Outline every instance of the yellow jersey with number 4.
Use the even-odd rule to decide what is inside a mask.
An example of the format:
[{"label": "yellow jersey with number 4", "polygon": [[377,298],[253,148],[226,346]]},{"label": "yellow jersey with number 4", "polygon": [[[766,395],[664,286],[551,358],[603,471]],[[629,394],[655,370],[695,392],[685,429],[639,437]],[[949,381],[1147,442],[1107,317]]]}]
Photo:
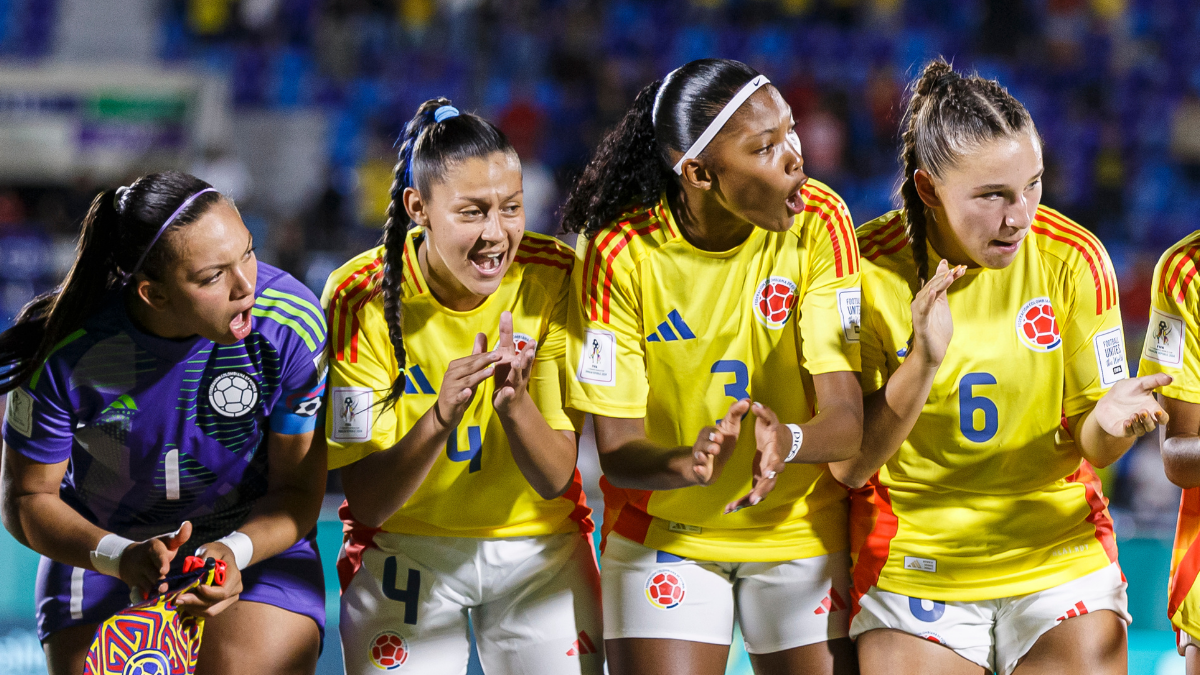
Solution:
[{"label": "yellow jersey with number 4", "polygon": [[[1127,375],[1115,274],[1107,254],[1096,236],[1051,209],[1040,207],[1013,263],[1005,269],[971,269],[947,291],[955,333],[917,423],[896,454],[854,498],[852,523],[858,548],[854,574],[856,594],[865,594],[873,584],[886,591],[937,601],[979,601],[1033,593],[1079,578],[1117,560],[1111,520],[1098,481],[1065,429],[1065,419],[1088,411],[1111,385]],[[904,360],[912,337],[911,302],[917,289],[917,274],[902,212],[891,212],[863,226],[858,233],[863,262],[862,380],[865,393],[879,391]],[[934,270],[942,257],[929,247],[929,270]]]},{"label": "yellow jersey with number 4", "polygon": [[[1160,259],[1153,276],[1152,301],[1149,323],[1141,357],[1139,375],[1166,373],[1174,378],[1170,385],[1158,389],[1162,395],[1187,403],[1200,404],[1200,284],[1196,279],[1200,263],[1200,231],[1196,231],[1167,250]],[[1168,602],[1168,616],[1175,627],[1200,641],[1200,590],[1195,583],[1200,573],[1200,488],[1187,488],[1182,493],[1173,553]]]},{"label": "yellow jersey with number 4", "polygon": [[[498,290],[474,310],[453,312],[435,299],[417,263],[417,250],[425,232],[417,227],[408,233],[402,255],[402,335],[406,354],[405,393],[393,408],[379,405],[399,372],[384,313],[382,292],[383,246],[364,252],[331,274],[321,299],[331,325],[328,415],[329,468],[338,468],[394,446],[435,402],[449,362],[471,354],[477,332],[487,334],[489,347],[496,345],[501,312],[512,312],[516,346],[536,345],[537,353],[528,391],[552,429],[578,431],[582,418],[563,410],[565,329],[573,257],[569,249],[553,238],[527,232]],[[534,491],[518,468],[492,404],[495,383],[490,378],[481,383],[461,421],[415,494],[381,526],[386,532],[457,537],[515,537],[592,530],[578,470],[568,491],[560,498],[545,500]]]},{"label": "yellow jersey with number 4", "polygon": [[[787,232],[770,232],[755,228],[745,242],[728,252],[706,252],[691,245],[683,236],[665,198],[628,213],[577,246],[567,365],[574,367],[568,390],[568,406],[612,418],[644,418],[648,439],[664,446],[692,446],[702,428],[723,418],[732,402],[747,397],[771,407],[784,423],[804,423],[817,409],[812,376],[837,371],[858,371],[859,258],[850,215],[839,197],[820,183],[811,180],[803,190],[805,209]],[[821,555],[846,548],[846,493],[823,465],[789,465],[763,503],[725,516],[724,506],[750,491],[755,442],[752,414],[745,418],[736,450],[713,485],[662,491],[620,490],[602,480],[606,498],[605,532],[613,530],[641,544],[680,556],[719,561],[775,561]]]}]

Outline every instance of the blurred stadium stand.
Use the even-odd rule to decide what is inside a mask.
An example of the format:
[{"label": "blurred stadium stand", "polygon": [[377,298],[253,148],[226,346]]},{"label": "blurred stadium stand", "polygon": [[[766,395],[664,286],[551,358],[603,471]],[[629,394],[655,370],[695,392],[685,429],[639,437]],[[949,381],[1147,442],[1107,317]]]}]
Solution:
[{"label": "blurred stadium stand", "polygon": [[[328,271],[377,240],[390,185],[394,138],[420,102],[441,94],[500,123],[523,156],[529,228],[553,233],[563,192],[603,133],[617,121],[639,88],[693,57],[724,56],[747,61],[772,78],[794,108],[809,173],[841,192],[859,223],[888,210],[897,174],[895,132],[903,85],[923,60],[939,54],[1001,81],[1028,106],[1046,143],[1046,201],[1101,236],[1118,268],[1129,353],[1136,362],[1148,313],[1150,272],[1161,250],[1200,225],[1200,10],[1193,0],[247,0],[0,0],[0,328],[34,293],[53,287],[71,263],[78,223],[95,191],[162,167],[189,170],[235,196],[266,260],[286,268],[319,292]],[[1164,629],[1165,563],[1179,492],[1164,479],[1155,440],[1147,440],[1105,476],[1124,546],[1122,559],[1136,588],[1135,615],[1141,628]],[[0,674],[27,647],[32,610],[28,583],[0,589]],[[1154,672],[1164,633],[1135,634],[1133,658],[1149,658],[1136,672]],[[24,552],[5,539],[0,565],[30,571]]]}]

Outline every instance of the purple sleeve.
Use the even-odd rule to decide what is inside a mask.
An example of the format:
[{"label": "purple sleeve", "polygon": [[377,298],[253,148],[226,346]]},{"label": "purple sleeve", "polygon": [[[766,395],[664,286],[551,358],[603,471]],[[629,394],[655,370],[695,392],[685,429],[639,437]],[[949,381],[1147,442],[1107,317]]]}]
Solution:
[{"label": "purple sleeve", "polygon": [[288,275],[282,274],[269,284],[257,300],[254,313],[260,323],[260,330],[276,346],[282,359],[280,394],[270,413],[270,428],[272,432],[291,435],[312,432],[323,419],[319,414],[325,386],[325,372],[326,322],[318,301],[308,289]]},{"label": "purple sleeve", "polygon": [[70,458],[73,444],[74,422],[73,407],[67,397],[60,395],[62,373],[56,373],[48,363],[24,386],[16,389],[8,394],[3,433],[5,443],[33,461],[48,464],[63,462]]}]

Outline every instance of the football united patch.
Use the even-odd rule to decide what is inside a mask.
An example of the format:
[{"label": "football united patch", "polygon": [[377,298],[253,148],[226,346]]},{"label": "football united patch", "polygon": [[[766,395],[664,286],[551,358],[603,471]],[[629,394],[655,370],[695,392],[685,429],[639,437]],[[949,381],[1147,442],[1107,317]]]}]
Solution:
[{"label": "football united patch", "polygon": [[1018,313],[1015,326],[1019,340],[1027,347],[1036,352],[1048,352],[1053,351],[1061,346],[1062,342],[1053,306],[1049,298],[1043,296],[1031,300],[1024,304]]}]

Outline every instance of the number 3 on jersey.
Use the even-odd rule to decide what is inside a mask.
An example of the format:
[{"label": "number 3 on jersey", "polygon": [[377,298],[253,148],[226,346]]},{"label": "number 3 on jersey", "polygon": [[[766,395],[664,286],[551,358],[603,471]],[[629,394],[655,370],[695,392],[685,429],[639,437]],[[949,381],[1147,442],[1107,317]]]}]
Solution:
[{"label": "number 3 on jersey", "polygon": [[[748,388],[750,381],[747,365],[739,360],[717,360],[710,369],[713,374],[724,373],[730,373],[734,375],[734,381],[724,385],[724,392],[726,396],[733,398],[734,402],[749,398]],[[721,418],[718,418],[716,423],[720,424]]]},{"label": "number 3 on jersey", "polygon": [[970,373],[963,376],[959,383],[960,429],[964,437],[975,443],[983,443],[994,437],[998,429],[998,410],[996,404],[986,396],[974,394],[975,386],[994,385],[998,382],[991,373]]}]

